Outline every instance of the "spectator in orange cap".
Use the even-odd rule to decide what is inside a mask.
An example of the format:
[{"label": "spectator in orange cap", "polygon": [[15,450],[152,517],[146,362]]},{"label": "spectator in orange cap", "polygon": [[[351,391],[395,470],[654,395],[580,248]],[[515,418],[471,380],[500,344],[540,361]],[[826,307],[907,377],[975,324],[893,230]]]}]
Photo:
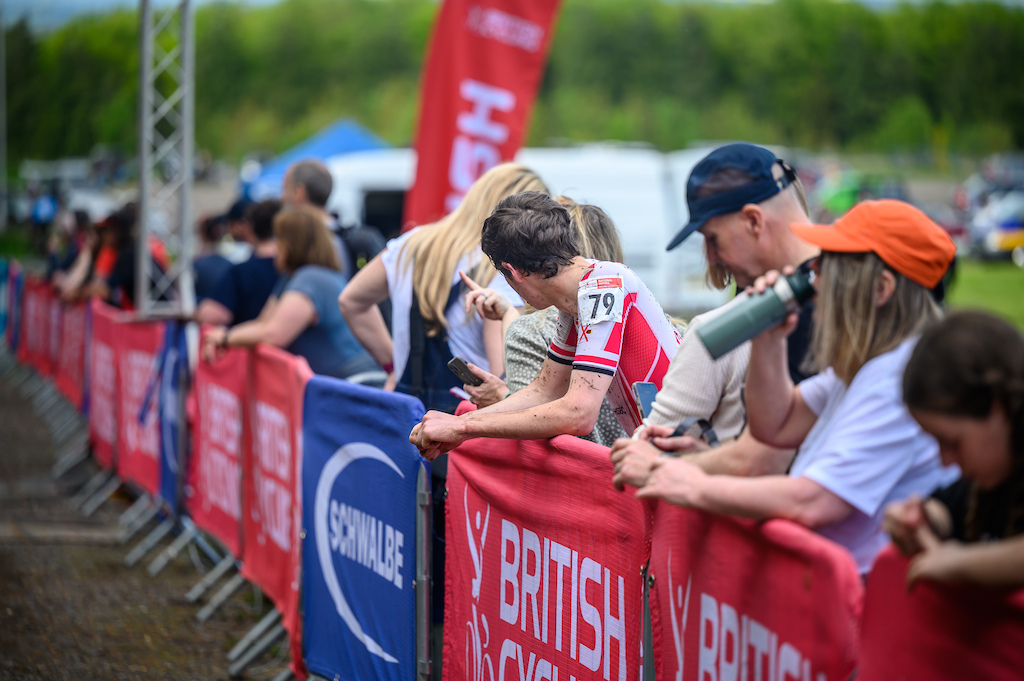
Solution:
[{"label": "spectator in orange cap", "polygon": [[[821,261],[814,266],[818,302],[813,354],[821,373],[794,386],[787,367],[786,337],[797,323],[796,314],[753,339],[746,391],[749,426],[754,438],[777,447],[800,447],[788,474],[748,478],[709,475],[683,459],[659,460],[638,497],[659,497],[684,506],[751,518],[786,518],[810,527],[849,549],[863,574],[869,571],[877,552],[888,542],[880,524],[885,504],[915,493],[925,495],[958,477],[956,468],[942,468],[936,442],[910,415],[901,399],[901,372],[923,328],[941,316],[931,294],[953,260],[956,248],[946,233],[916,208],[899,201],[885,200],[860,203],[831,226],[793,224],[795,234],[822,249]],[[780,274],[772,271],[755,283],[754,289],[762,293]]]}]

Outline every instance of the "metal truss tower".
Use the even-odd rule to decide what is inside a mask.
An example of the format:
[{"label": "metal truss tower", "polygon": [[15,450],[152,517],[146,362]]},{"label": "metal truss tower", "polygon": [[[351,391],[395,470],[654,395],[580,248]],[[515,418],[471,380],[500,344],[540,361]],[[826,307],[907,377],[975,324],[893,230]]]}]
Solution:
[{"label": "metal truss tower", "polygon": [[[139,167],[139,210],[136,289],[135,293],[136,307],[141,317],[190,316],[195,308],[192,262],[195,254],[192,207],[194,141],[194,19],[191,0],[177,0],[170,7],[153,8],[154,0],[140,0]],[[164,272],[152,262],[149,245],[154,238],[164,242],[172,264]]]}]

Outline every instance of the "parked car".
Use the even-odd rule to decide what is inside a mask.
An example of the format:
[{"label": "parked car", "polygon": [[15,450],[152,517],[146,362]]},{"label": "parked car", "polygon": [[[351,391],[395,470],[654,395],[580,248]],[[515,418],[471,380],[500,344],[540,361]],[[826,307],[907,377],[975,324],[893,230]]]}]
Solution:
[{"label": "parked car", "polygon": [[1014,260],[1024,262],[1024,190],[1007,192],[998,199],[993,199],[982,209],[977,212],[970,223],[970,237],[972,252],[985,257],[1014,256]]}]

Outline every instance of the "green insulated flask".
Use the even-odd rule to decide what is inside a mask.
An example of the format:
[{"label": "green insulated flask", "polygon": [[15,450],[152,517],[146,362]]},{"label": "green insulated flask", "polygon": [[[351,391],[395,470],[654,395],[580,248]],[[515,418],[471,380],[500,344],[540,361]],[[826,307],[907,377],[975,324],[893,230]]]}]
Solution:
[{"label": "green insulated flask", "polygon": [[742,294],[721,308],[720,313],[697,328],[696,332],[713,358],[717,359],[763,331],[782,322],[788,314],[794,312],[815,295],[809,273],[798,271],[791,275],[780,276],[774,285],[762,294]]}]

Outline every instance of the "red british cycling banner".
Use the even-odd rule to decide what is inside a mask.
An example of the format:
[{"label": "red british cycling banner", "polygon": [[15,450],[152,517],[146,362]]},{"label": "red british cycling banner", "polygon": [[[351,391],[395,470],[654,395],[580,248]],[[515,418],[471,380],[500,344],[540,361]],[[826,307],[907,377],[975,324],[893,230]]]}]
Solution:
[{"label": "red british cycling banner", "polygon": [[403,223],[409,227],[434,221],[453,210],[476,179],[490,168],[514,157],[524,138],[550,46],[560,0],[445,0],[438,14],[423,73],[416,147],[418,158],[415,183],[406,200]]},{"label": "red british cycling banner", "polygon": [[45,376],[50,374],[49,349],[49,301],[46,282],[30,276],[25,282],[24,295],[23,330],[22,342],[18,352],[19,361],[30,363],[41,374]]},{"label": "red british cycling banner", "polygon": [[662,502],[656,508],[650,571],[653,581],[651,604],[654,660],[659,679],[702,680],[772,679],[776,681],[846,681],[855,668],[858,650],[857,625],[864,593],[854,560],[843,548],[789,521],[773,520],[762,524],[685,509]]},{"label": "red british cycling banner", "polygon": [[251,446],[245,449],[243,464],[243,503],[242,576],[261,587],[282,614],[283,624],[290,635],[293,669],[300,678],[304,678],[299,611],[299,565],[301,553],[300,536],[302,518],[299,481],[301,460],[301,435],[303,399],[306,384],[312,375],[306,360],[274,347],[261,345],[253,350],[248,412]]},{"label": "red british cycling banner", "polygon": [[649,507],[610,485],[613,472],[607,448],[566,435],[549,440],[531,441],[480,439],[467,441],[449,456],[446,524],[445,605],[443,674],[446,681],[482,681],[601,678],[622,681],[641,678],[642,570],[649,553]]},{"label": "red british cycling banner", "polygon": [[185,499],[191,517],[200,528],[218,538],[234,556],[239,556],[241,548],[242,493],[242,453],[249,442],[245,407],[248,384],[249,351],[233,347],[215,362],[200,361],[195,372],[193,397],[195,401],[192,454],[189,461],[189,473],[185,487]]},{"label": "red british cycling banner", "polygon": [[949,680],[974,679],[1005,681],[1020,679],[1024,668],[1024,589],[1011,594],[1004,590],[961,584],[951,585],[920,581],[908,592],[905,579],[908,561],[890,546],[878,556],[868,577],[862,625],[862,653],[858,678],[864,681],[901,681],[905,679]]},{"label": "red british cycling banner", "polygon": [[46,301],[48,321],[47,322],[48,334],[46,346],[46,364],[48,368],[48,375],[55,378],[58,371],[60,358],[62,337],[63,305],[50,286],[46,285],[44,289],[44,297]]},{"label": "red british cycling banner", "polygon": [[157,354],[163,344],[165,332],[163,322],[128,322],[118,326],[114,349],[118,361],[117,380],[117,396],[119,400],[118,437],[118,475],[124,480],[133,481],[154,497],[159,495],[160,479],[160,447],[159,406],[157,400],[150,400],[143,415],[142,410],[149,384],[154,378]]},{"label": "red british cycling banner", "polygon": [[89,438],[94,457],[103,468],[113,469],[115,464],[115,448],[117,443],[118,421],[116,342],[121,328],[122,312],[94,298],[91,302],[91,335],[88,362],[89,388],[89,407],[88,412]]},{"label": "red british cycling banner", "polygon": [[60,325],[59,353],[54,364],[54,371],[57,388],[72,404],[76,410],[81,411],[84,387],[86,340],[87,333],[86,314],[86,307],[84,303],[62,306],[62,315]]}]

